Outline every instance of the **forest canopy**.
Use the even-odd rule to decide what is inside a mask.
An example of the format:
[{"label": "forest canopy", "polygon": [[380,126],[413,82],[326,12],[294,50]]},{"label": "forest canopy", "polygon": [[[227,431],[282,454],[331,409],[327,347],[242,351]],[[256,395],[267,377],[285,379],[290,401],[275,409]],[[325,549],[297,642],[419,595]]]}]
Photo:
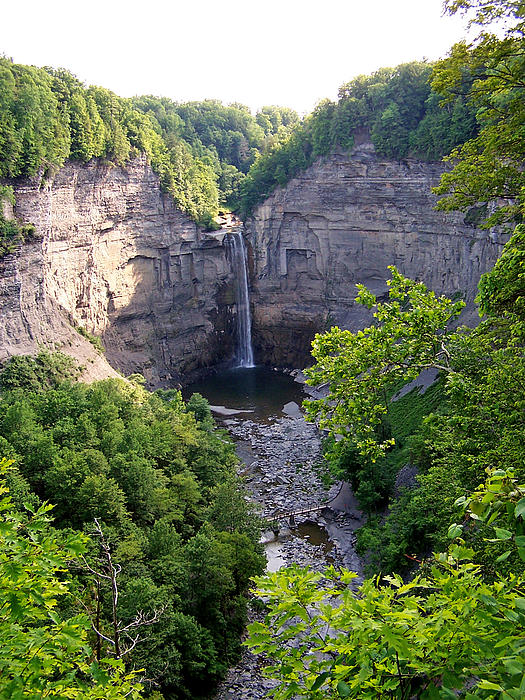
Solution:
[{"label": "forest canopy", "polygon": [[125,99],[102,87],[86,86],[66,70],[19,65],[0,56],[0,177],[6,180],[37,175],[48,177],[68,159],[86,162],[96,157],[121,166],[140,154],[145,154],[159,176],[162,188],[171,194],[178,206],[200,224],[211,226],[220,204],[235,204],[240,182],[257,155],[265,150],[278,138],[282,138],[298,120],[297,114],[288,108],[264,107],[254,116],[245,106],[237,104],[226,106],[216,100],[179,104],[168,99],[149,96]]},{"label": "forest canopy", "polygon": [[[431,87],[432,65],[424,62],[412,62],[392,68],[383,68],[370,75],[360,76],[341,86],[337,103],[326,99],[287,136],[256,160],[242,186],[241,211],[246,215],[278,186],[283,186],[295,175],[309,166],[319,157],[336,150],[348,151],[353,145],[356,132],[360,130],[369,134],[377,152],[386,158],[401,159],[411,156],[425,160],[439,160],[456,146],[465,142],[477,133],[476,110],[462,93],[444,105],[440,93]],[[464,79],[467,86],[470,79],[466,73]]]},{"label": "forest canopy", "polygon": [[360,129],[369,133],[379,155],[399,159],[411,156],[428,160],[437,160],[478,133],[477,106],[467,97],[473,76],[466,70],[461,75],[462,90],[444,103],[439,80],[431,86],[432,64],[414,62],[391,68],[383,68],[368,76],[360,76],[341,86],[338,101],[323,100],[310,115],[302,119],[290,108],[266,106],[253,115],[247,107],[237,103],[226,105],[216,100],[182,103],[150,95],[124,99],[101,87],[86,87],[66,70],[17,65],[0,57],[0,176],[6,179],[50,173],[69,158],[85,162],[97,157],[121,165],[140,153],[145,153],[160,178],[162,187],[173,196],[178,206],[200,223],[210,227],[219,207],[227,207],[245,216],[277,187],[285,184],[294,175],[333,150],[348,150],[353,146],[355,133]]},{"label": "forest canopy", "polygon": [[[84,543],[76,561],[69,565],[67,604],[57,608],[56,626],[66,625],[71,616],[78,618],[78,646],[89,644],[94,652],[79,651],[79,662],[122,659],[128,670],[141,670],[148,692],[155,688],[170,699],[206,697],[239,653],[239,640],[246,618],[246,593],[250,577],[264,570],[257,518],[245,500],[243,488],[236,475],[234,447],[225,433],[216,430],[206,400],[195,394],[185,405],[178,391],[169,390],[150,393],[140,386],[116,378],[87,385],[74,381],[75,369],[68,358],[56,353],[41,352],[37,357],[14,357],[0,373],[0,456],[11,461],[5,480],[17,518],[25,519],[24,511],[54,518],[49,537],[64,545],[77,532]],[[0,696],[4,692],[10,676],[4,673],[0,679]],[[1,646],[8,642],[9,630],[0,626]],[[38,605],[37,591],[27,594]],[[22,595],[20,605],[27,605]]]}]

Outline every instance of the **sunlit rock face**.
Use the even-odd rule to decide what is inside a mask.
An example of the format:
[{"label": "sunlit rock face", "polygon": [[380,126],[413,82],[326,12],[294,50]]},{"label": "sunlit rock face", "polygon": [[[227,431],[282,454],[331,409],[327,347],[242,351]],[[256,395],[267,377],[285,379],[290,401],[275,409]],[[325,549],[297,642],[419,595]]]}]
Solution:
[{"label": "sunlit rock face", "polygon": [[310,342],[315,332],[334,325],[355,329],[369,321],[368,312],[355,303],[356,283],[363,283],[381,298],[387,291],[388,265],[395,265],[403,274],[422,281],[438,293],[461,294],[472,305],[480,275],[491,268],[501,251],[502,241],[496,236],[466,223],[464,215],[435,211],[431,188],[438,183],[444,165],[413,160],[388,161],[377,156],[371,143],[365,142],[356,147],[351,154],[334,154],[320,160],[282,188],[277,189],[254,213],[246,225],[251,252],[253,327],[255,354],[275,364],[299,366],[308,364]]},{"label": "sunlit rock face", "polygon": [[[186,380],[221,362],[233,359],[235,352],[235,300],[232,267],[222,233],[205,234],[160,191],[158,180],[144,159],[137,159],[124,168],[93,162],[86,165],[68,164],[48,180],[36,179],[17,183],[15,216],[36,226],[36,238],[0,261],[0,361],[13,354],[35,352],[42,346],[57,348],[78,358],[86,368],[84,376],[88,380],[116,373],[143,372],[151,387]],[[354,303],[358,281],[382,297],[387,291],[388,265],[396,265],[405,275],[422,280],[438,293],[461,294],[472,304],[479,276],[493,265],[503,245],[496,235],[466,224],[463,215],[435,212],[431,187],[438,182],[443,165],[412,160],[397,162],[380,159],[366,140],[348,154],[335,154],[322,159],[283,188],[275,191],[255,212],[246,225],[255,360],[271,365],[307,366],[312,335],[334,324],[354,329],[369,321],[368,312]],[[106,350],[106,361],[77,328],[101,337]]]},{"label": "sunlit rock face", "polygon": [[141,371],[152,386],[185,377],[232,355],[231,310],[233,298],[231,273],[221,235],[206,235],[160,191],[158,180],[144,159],[138,159],[124,168],[93,162],[86,165],[68,164],[49,181],[25,181],[16,188],[16,216],[36,225],[36,240],[21,247],[18,252],[0,261],[0,360],[10,355],[36,351],[42,344],[60,349],[80,359],[86,367],[85,378],[90,379],[113,374],[111,367],[76,330],[77,326],[102,338],[110,365],[126,374]]}]

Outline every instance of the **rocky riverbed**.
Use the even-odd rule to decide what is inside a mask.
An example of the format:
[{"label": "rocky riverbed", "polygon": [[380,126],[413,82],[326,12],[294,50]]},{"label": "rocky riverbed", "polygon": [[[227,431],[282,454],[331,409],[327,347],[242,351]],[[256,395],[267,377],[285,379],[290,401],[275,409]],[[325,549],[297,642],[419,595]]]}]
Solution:
[{"label": "rocky riverbed", "polygon": [[[320,571],[330,564],[345,567],[361,573],[361,563],[355,551],[355,531],[361,524],[361,516],[352,493],[346,484],[334,483],[328,488],[323,484],[321,460],[321,437],[315,426],[305,423],[297,404],[289,403],[284,408],[285,416],[266,422],[231,416],[223,421],[235,440],[242,463],[240,469],[255,502],[259,503],[262,516],[273,519],[278,514],[327,506],[295,517],[295,523],[291,525],[288,518],[280,518],[278,536],[269,528],[263,535],[270,571],[294,563]],[[257,700],[265,697],[273,682],[263,677],[264,658],[252,655],[246,648],[239,663],[229,671],[228,676],[219,688],[215,700]]]}]

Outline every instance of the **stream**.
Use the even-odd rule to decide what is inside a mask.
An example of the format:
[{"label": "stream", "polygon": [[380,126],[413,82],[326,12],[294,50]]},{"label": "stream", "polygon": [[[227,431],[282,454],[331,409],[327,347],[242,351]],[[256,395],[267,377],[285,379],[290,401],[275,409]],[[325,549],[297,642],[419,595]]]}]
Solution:
[{"label": "stream", "polygon": [[[300,407],[302,401],[306,396],[303,384],[291,376],[259,366],[253,368],[239,367],[224,371],[185,388],[184,394],[187,399],[194,392],[200,392],[210,403],[217,422],[228,430],[235,442],[240,462],[239,471],[264,518],[279,513],[315,508],[330,501],[330,506],[297,516],[291,524],[288,519],[280,520],[278,536],[269,528],[262,535],[270,573],[293,562],[320,572],[330,564],[362,573],[361,562],[355,551],[355,531],[362,523],[362,517],[353,494],[347,484],[335,483],[326,489],[321,478],[321,436],[316,427],[305,422]],[[252,655],[246,648],[238,665],[231,668],[215,695],[216,700],[257,700],[265,697],[273,682],[262,677],[263,658]]]}]

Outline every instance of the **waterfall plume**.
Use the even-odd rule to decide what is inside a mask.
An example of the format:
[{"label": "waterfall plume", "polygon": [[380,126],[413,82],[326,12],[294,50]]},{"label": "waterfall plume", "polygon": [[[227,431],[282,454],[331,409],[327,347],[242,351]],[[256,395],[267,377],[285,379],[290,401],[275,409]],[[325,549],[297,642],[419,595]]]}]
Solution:
[{"label": "waterfall plume", "polygon": [[254,362],[251,338],[251,318],[247,271],[247,259],[244,241],[241,231],[232,230],[227,236],[228,244],[230,249],[235,282],[237,336],[236,362],[238,367],[254,367]]}]

